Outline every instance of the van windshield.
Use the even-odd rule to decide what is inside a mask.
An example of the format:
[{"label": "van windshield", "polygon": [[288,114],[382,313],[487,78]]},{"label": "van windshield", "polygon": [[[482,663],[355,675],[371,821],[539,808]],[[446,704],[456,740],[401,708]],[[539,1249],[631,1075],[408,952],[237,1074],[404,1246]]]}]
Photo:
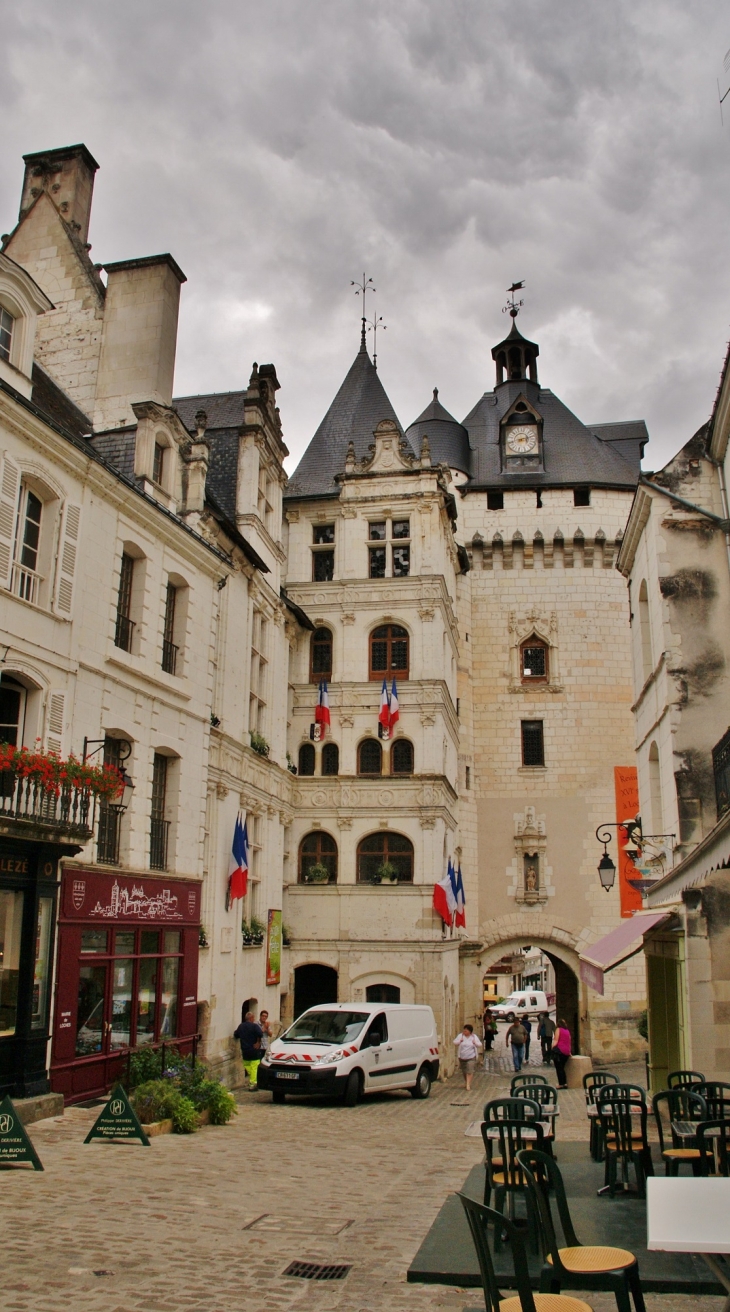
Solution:
[{"label": "van windshield", "polygon": [[308,1042],[331,1045],[340,1045],[354,1040],[361,1032],[365,1023],[370,1019],[370,1014],[344,1011],[310,1011],[301,1016],[281,1038],[284,1043],[297,1043]]}]

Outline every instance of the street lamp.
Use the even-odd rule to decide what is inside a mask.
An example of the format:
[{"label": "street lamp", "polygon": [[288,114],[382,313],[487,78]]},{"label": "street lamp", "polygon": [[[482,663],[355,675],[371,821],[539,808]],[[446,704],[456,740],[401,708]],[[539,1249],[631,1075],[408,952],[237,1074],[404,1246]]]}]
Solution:
[{"label": "street lamp", "polygon": [[[116,768],[120,772],[122,783],[122,792],[117,801],[108,804],[109,809],[121,816],[128,808],[131,802],[134,788],[133,780],[128,774],[123,763],[131,756],[132,743],[123,738],[113,740],[117,746],[117,750],[119,763]],[[106,747],[107,739],[91,740],[85,737],[83,748],[83,761],[85,762]]]},{"label": "street lamp", "polygon": [[134,788],[134,784],[132,779],[127,773],[126,769],[122,766],[120,771],[123,785],[121,797],[115,802],[111,804],[111,808],[121,815],[127,810],[131,802]]},{"label": "street lamp", "polygon": [[601,884],[605,891],[610,892],[615,882],[616,866],[605,849],[598,866],[598,871]]},{"label": "street lamp", "polygon": [[[633,863],[641,856],[644,845],[649,841],[670,838],[675,840],[676,834],[643,835],[641,825],[641,817],[638,815],[632,819],[621,822],[607,822],[599,826],[596,831],[596,839],[603,844],[603,853],[598,866],[598,872],[602,887],[608,892],[614,887],[616,868],[607,851],[607,846],[612,840],[611,829],[625,829],[628,840],[621,847]],[[637,878],[626,881],[643,895],[657,880]],[[639,866],[637,874],[646,868]]]}]

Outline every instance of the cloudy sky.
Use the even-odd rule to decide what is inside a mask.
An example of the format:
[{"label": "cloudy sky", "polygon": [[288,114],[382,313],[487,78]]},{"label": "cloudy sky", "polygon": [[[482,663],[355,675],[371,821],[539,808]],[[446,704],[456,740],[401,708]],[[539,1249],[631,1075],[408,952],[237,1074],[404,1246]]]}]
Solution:
[{"label": "cloudy sky", "polygon": [[730,96],[722,128],[716,88],[730,42],[730,11],[706,0],[334,0],[204,0],[5,0],[0,55],[0,231],[16,220],[24,153],[83,140],[99,162],[92,226],[93,259],[104,262],[170,249],[185,271],[176,382],[177,393],[234,389],[246,382],[253,359],[276,363],[286,439],[294,458],[302,452],[358,349],[360,309],[349,284],[366,270],[378,289],[370,304],[388,326],[378,339],[380,375],[404,425],[417,416],[438,384],[444,404],[461,419],[494,378],[489,349],[506,331],[505,289],[514,278],[527,280],[521,330],[540,343],[541,378],[587,422],[645,417],[653,437],[645,466],[658,468],[706,418],[712,406],[730,321]]}]

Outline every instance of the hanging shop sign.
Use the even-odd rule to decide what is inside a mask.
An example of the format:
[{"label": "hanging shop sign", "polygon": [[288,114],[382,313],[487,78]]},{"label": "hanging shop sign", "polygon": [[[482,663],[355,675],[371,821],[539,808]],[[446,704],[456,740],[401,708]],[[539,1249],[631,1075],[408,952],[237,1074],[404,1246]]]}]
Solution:
[{"label": "hanging shop sign", "polygon": [[111,1094],[109,1100],[84,1141],[85,1145],[95,1139],[113,1140],[138,1138],[144,1146],[150,1146],[149,1140],[122,1086],[117,1084]]},{"label": "hanging shop sign", "polygon": [[200,918],[200,884],[156,878],[148,878],[143,875],[129,876],[99,874],[89,870],[69,870],[64,874],[62,916],[65,921],[148,922],[173,926],[198,925]]},{"label": "hanging shop sign", "polygon": [[[637,869],[631,857],[624,849],[624,844],[627,840],[625,830],[621,828],[617,830],[619,857],[618,868],[621,916],[626,919],[642,909],[643,901],[641,894],[629,881],[637,878]],[[639,811],[639,798],[637,768],[633,766],[621,767],[617,765],[614,769],[616,810],[616,819],[619,823],[636,815]]]},{"label": "hanging shop sign", "polygon": [[270,910],[268,912],[267,935],[267,975],[266,979],[267,985],[275,985],[280,983],[281,973],[282,927],[282,910]]},{"label": "hanging shop sign", "polygon": [[44,1169],[9,1096],[0,1103],[0,1169],[27,1163],[39,1172]]}]

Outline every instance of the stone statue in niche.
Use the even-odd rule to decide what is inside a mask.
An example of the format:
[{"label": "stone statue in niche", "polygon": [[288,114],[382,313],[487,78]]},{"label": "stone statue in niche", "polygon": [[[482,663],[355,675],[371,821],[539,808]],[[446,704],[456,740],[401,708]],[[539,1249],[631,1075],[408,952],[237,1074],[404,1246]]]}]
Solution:
[{"label": "stone statue in niche", "polygon": [[528,894],[533,894],[537,892],[538,886],[538,854],[525,854],[525,869],[524,876],[525,892]]}]

